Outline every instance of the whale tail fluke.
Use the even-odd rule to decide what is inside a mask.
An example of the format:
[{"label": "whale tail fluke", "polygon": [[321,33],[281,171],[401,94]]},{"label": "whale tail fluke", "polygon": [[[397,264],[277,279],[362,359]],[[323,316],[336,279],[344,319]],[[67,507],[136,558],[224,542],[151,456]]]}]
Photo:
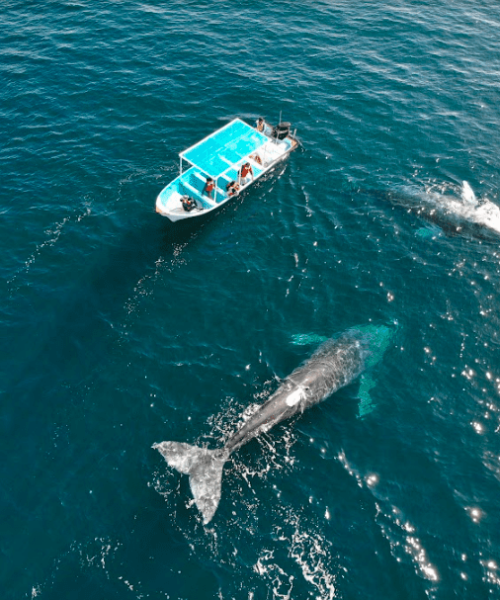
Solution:
[{"label": "whale tail fluke", "polygon": [[160,452],[170,466],[182,473],[189,475],[190,486],[195,502],[203,517],[203,524],[208,524],[215,513],[221,497],[221,484],[223,468],[227,458],[222,449],[210,450],[183,443],[166,441],[151,446]]}]

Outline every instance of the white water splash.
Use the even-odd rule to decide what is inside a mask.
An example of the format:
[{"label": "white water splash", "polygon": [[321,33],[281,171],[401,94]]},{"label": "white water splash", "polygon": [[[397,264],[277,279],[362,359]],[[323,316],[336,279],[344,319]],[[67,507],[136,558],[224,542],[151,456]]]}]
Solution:
[{"label": "white water splash", "polygon": [[[276,526],[274,533],[278,545],[273,549],[263,548],[253,569],[264,579],[268,581],[271,588],[273,600],[293,598],[292,593],[294,584],[297,580],[289,563],[289,559],[298,567],[304,581],[310,589],[308,596],[323,600],[333,600],[336,596],[335,576],[331,570],[335,561],[331,555],[331,543],[319,532],[319,528],[310,523],[303,522],[298,514],[288,507],[282,511],[286,516],[282,525]],[[288,560],[283,557],[285,553]]]},{"label": "white water splash", "polygon": [[464,181],[459,197],[429,191],[426,198],[423,199],[429,204],[435,205],[431,209],[429,215],[433,215],[453,218],[456,222],[456,231],[460,233],[465,228],[472,225],[484,230],[489,230],[500,234],[500,207],[486,198],[478,200],[474,192],[468,183]]},{"label": "white water splash", "polygon": [[286,573],[286,571],[277,564],[273,550],[268,549],[264,549],[258,559],[254,567],[254,571],[262,578],[269,581],[272,592],[272,596],[273,600],[291,600],[291,595],[293,588],[294,576]]},{"label": "white water splash", "polygon": [[462,196],[463,201],[474,205],[474,207],[477,203],[477,199],[472,189],[468,183],[467,181],[463,181]]}]

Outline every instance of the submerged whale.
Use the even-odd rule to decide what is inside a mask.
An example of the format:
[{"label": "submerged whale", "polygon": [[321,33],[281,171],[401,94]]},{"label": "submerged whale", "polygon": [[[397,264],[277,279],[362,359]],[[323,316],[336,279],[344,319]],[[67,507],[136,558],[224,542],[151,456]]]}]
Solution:
[{"label": "submerged whale", "polygon": [[411,191],[408,194],[390,191],[387,195],[391,202],[402,206],[431,222],[436,224],[446,232],[467,234],[478,238],[488,238],[500,236],[500,207],[486,198],[478,200],[468,182],[463,180],[460,196],[439,193],[432,190],[424,193]]},{"label": "submerged whale", "polygon": [[230,455],[253,438],[270,429],[278,423],[322,401],[334,392],[352,382],[366,369],[378,362],[388,346],[392,332],[389,327],[369,325],[350,329],[339,336],[328,340],[320,346],[308,360],[289,375],[274,394],[231,436],[223,448],[215,449],[202,448],[183,443],[168,441],[157,443],[152,446],[161,453],[169,465],[190,477],[190,486],[195,502],[203,517],[204,524],[209,523],[214,515],[220,501],[222,473],[224,465],[228,460]]}]

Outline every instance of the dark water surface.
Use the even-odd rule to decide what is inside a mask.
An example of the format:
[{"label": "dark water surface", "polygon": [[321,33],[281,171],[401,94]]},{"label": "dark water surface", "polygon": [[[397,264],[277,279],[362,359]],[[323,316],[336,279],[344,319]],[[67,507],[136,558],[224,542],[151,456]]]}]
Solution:
[{"label": "dark water surface", "polygon": [[[0,12],[1,308],[0,590],[2,599],[151,598],[186,599],[491,599],[500,598],[500,341],[499,337],[500,237],[475,229],[463,235],[451,234],[456,222],[430,223],[411,210],[430,197],[437,203],[461,197],[463,181],[468,181],[478,200],[500,204],[500,5],[497,0],[260,2],[198,1],[140,2],[4,1]],[[350,385],[319,406],[244,446],[225,468],[220,508],[208,527],[202,525],[187,483],[150,447],[155,441],[174,440],[215,446],[239,424],[242,410],[264,400],[315,348],[294,343],[300,334],[327,336],[368,323],[397,325],[395,340],[372,374],[374,412],[358,419],[358,382]],[[251,122],[261,114],[275,121],[282,110],[304,144],[281,168],[215,217],[195,226],[176,227],[154,213],[155,196],[178,172],[178,153],[237,115]]]}]

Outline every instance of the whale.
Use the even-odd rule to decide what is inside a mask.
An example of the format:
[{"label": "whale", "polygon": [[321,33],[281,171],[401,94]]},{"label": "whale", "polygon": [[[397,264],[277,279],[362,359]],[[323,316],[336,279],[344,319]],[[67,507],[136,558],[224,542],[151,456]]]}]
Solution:
[{"label": "whale", "polygon": [[220,501],[223,469],[230,456],[249,441],[283,421],[288,419],[323,401],[335,392],[357,379],[361,374],[379,361],[389,345],[392,334],[391,328],[385,325],[365,325],[352,328],[322,343],[307,361],[293,371],[278,388],[242,425],[227,441],[223,447],[212,449],[194,446],[183,442],[167,441],[153,444],[152,448],[159,451],[169,466],[189,476],[190,487],[195,503],[201,513],[204,526],[212,520]]},{"label": "whale", "polygon": [[[444,194],[433,190],[425,191],[416,191],[412,189],[400,191],[392,191],[385,193],[391,203],[402,206],[411,212],[438,226],[445,233],[452,235],[460,234],[469,235],[474,238],[491,240],[496,239],[500,236],[500,206],[486,198],[478,199],[467,181],[463,181],[460,194]],[[427,232],[419,230],[418,237],[434,237],[437,232],[431,229]]]}]

